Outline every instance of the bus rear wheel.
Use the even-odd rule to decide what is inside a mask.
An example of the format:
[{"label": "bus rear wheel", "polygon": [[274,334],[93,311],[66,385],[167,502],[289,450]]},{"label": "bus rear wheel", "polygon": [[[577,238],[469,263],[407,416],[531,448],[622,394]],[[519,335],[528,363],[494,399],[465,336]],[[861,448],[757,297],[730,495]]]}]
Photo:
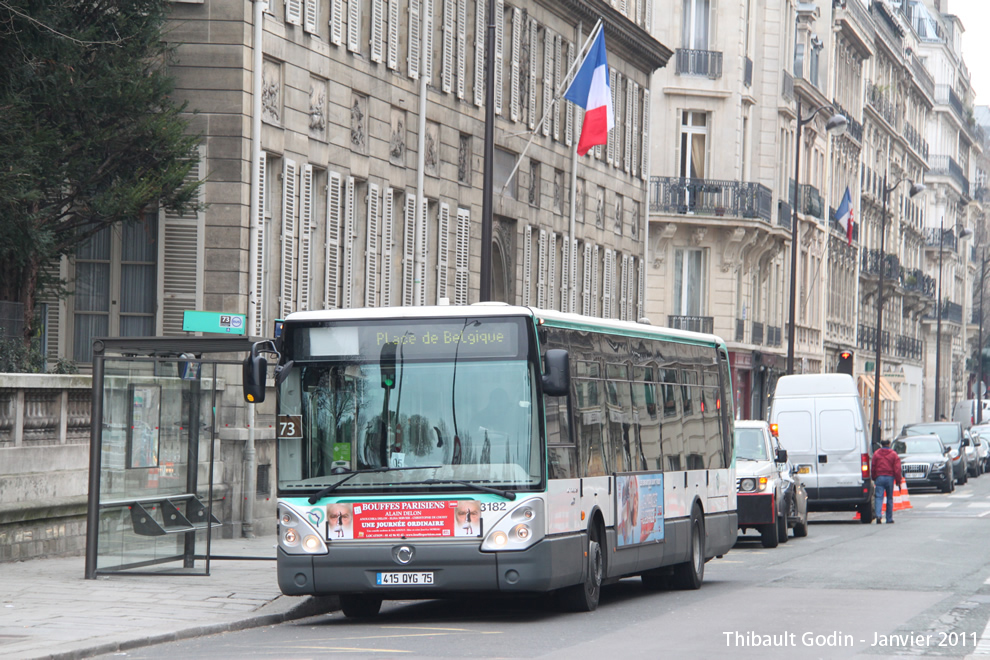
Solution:
[{"label": "bus rear wheel", "polygon": [[342,594],[339,597],[342,613],[348,618],[368,618],[376,616],[379,612],[382,604],[382,598],[364,594]]},{"label": "bus rear wheel", "polygon": [[704,525],[700,510],[696,505],[692,512],[689,533],[689,561],[673,566],[672,583],[674,587],[684,590],[690,590],[699,589],[703,583],[705,560],[704,543]]},{"label": "bus rear wheel", "polygon": [[588,542],[588,558],[587,574],[584,582],[561,589],[558,595],[560,604],[566,611],[580,612],[594,611],[598,607],[604,570],[604,559],[600,544],[593,536]]}]

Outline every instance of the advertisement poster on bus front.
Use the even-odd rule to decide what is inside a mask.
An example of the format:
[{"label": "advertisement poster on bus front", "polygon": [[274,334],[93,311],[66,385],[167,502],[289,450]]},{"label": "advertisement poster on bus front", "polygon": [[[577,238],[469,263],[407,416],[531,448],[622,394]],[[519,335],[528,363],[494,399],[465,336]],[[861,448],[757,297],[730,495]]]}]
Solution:
[{"label": "advertisement poster on bus front", "polygon": [[327,537],[330,541],[361,539],[458,537],[479,537],[482,533],[481,503],[471,500],[438,501],[390,501],[378,502],[334,503],[327,506]]},{"label": "advertisement poster on bus front", "polygon": [[620,548],[661,541],[664,537],[663,474],[616,475],[616,515],[617,543]]}]

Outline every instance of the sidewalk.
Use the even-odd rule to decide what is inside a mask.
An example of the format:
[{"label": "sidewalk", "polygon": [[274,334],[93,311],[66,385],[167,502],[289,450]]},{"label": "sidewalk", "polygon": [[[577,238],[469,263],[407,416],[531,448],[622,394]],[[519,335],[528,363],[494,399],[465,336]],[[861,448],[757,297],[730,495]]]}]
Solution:
[{"label": "sidewalk", "polygon": [[0,564],[0,656],[8,660],[84,658],[169,641],[272,624],[334,610],[335,599],[282,596],[277,584],[274,535],[251,539],[213,540],[212,556],[272,557],[268,560],[211,559],[209,575],[114,575],[84,580],[85,557],[54,558]]}]

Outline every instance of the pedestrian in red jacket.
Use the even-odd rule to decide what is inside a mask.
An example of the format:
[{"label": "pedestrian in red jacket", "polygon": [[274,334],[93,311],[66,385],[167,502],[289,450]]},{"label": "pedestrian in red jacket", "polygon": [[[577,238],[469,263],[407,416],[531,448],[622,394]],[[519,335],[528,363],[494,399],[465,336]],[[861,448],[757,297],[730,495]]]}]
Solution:
[{"label": "pedestrian in red jacket", "polygon": [[890,449],[890,440],[881,440],[881,448],[874,453],[871,466],[871,477],[875,484],[875,511],[877,524],[881,524],[881,515],[884,492],[887,496],[886,522],[893,524],[893,488],[895,483],[903,485],[904,481],[901,468],[901,462],[898,454]]}]

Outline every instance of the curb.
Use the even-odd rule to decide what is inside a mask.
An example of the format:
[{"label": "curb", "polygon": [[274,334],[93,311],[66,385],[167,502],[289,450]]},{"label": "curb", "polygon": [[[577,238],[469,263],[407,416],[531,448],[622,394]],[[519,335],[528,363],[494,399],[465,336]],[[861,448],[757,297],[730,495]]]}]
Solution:
[{"label": "curb", "polygon": [[[126,651],[159,644],[272,625],[332,612],[339,609],[339,599],[335,597],[324,597],[308,596],[301,602],[287,603],[290,597],[280,596],[245,618],[233,621],[192,627],[177,631],[114,642],[103,643],[70,651],[37,656],[36,660],[73,660]],[[274,612],[266,612],[266,610],[283,610]]]}]

